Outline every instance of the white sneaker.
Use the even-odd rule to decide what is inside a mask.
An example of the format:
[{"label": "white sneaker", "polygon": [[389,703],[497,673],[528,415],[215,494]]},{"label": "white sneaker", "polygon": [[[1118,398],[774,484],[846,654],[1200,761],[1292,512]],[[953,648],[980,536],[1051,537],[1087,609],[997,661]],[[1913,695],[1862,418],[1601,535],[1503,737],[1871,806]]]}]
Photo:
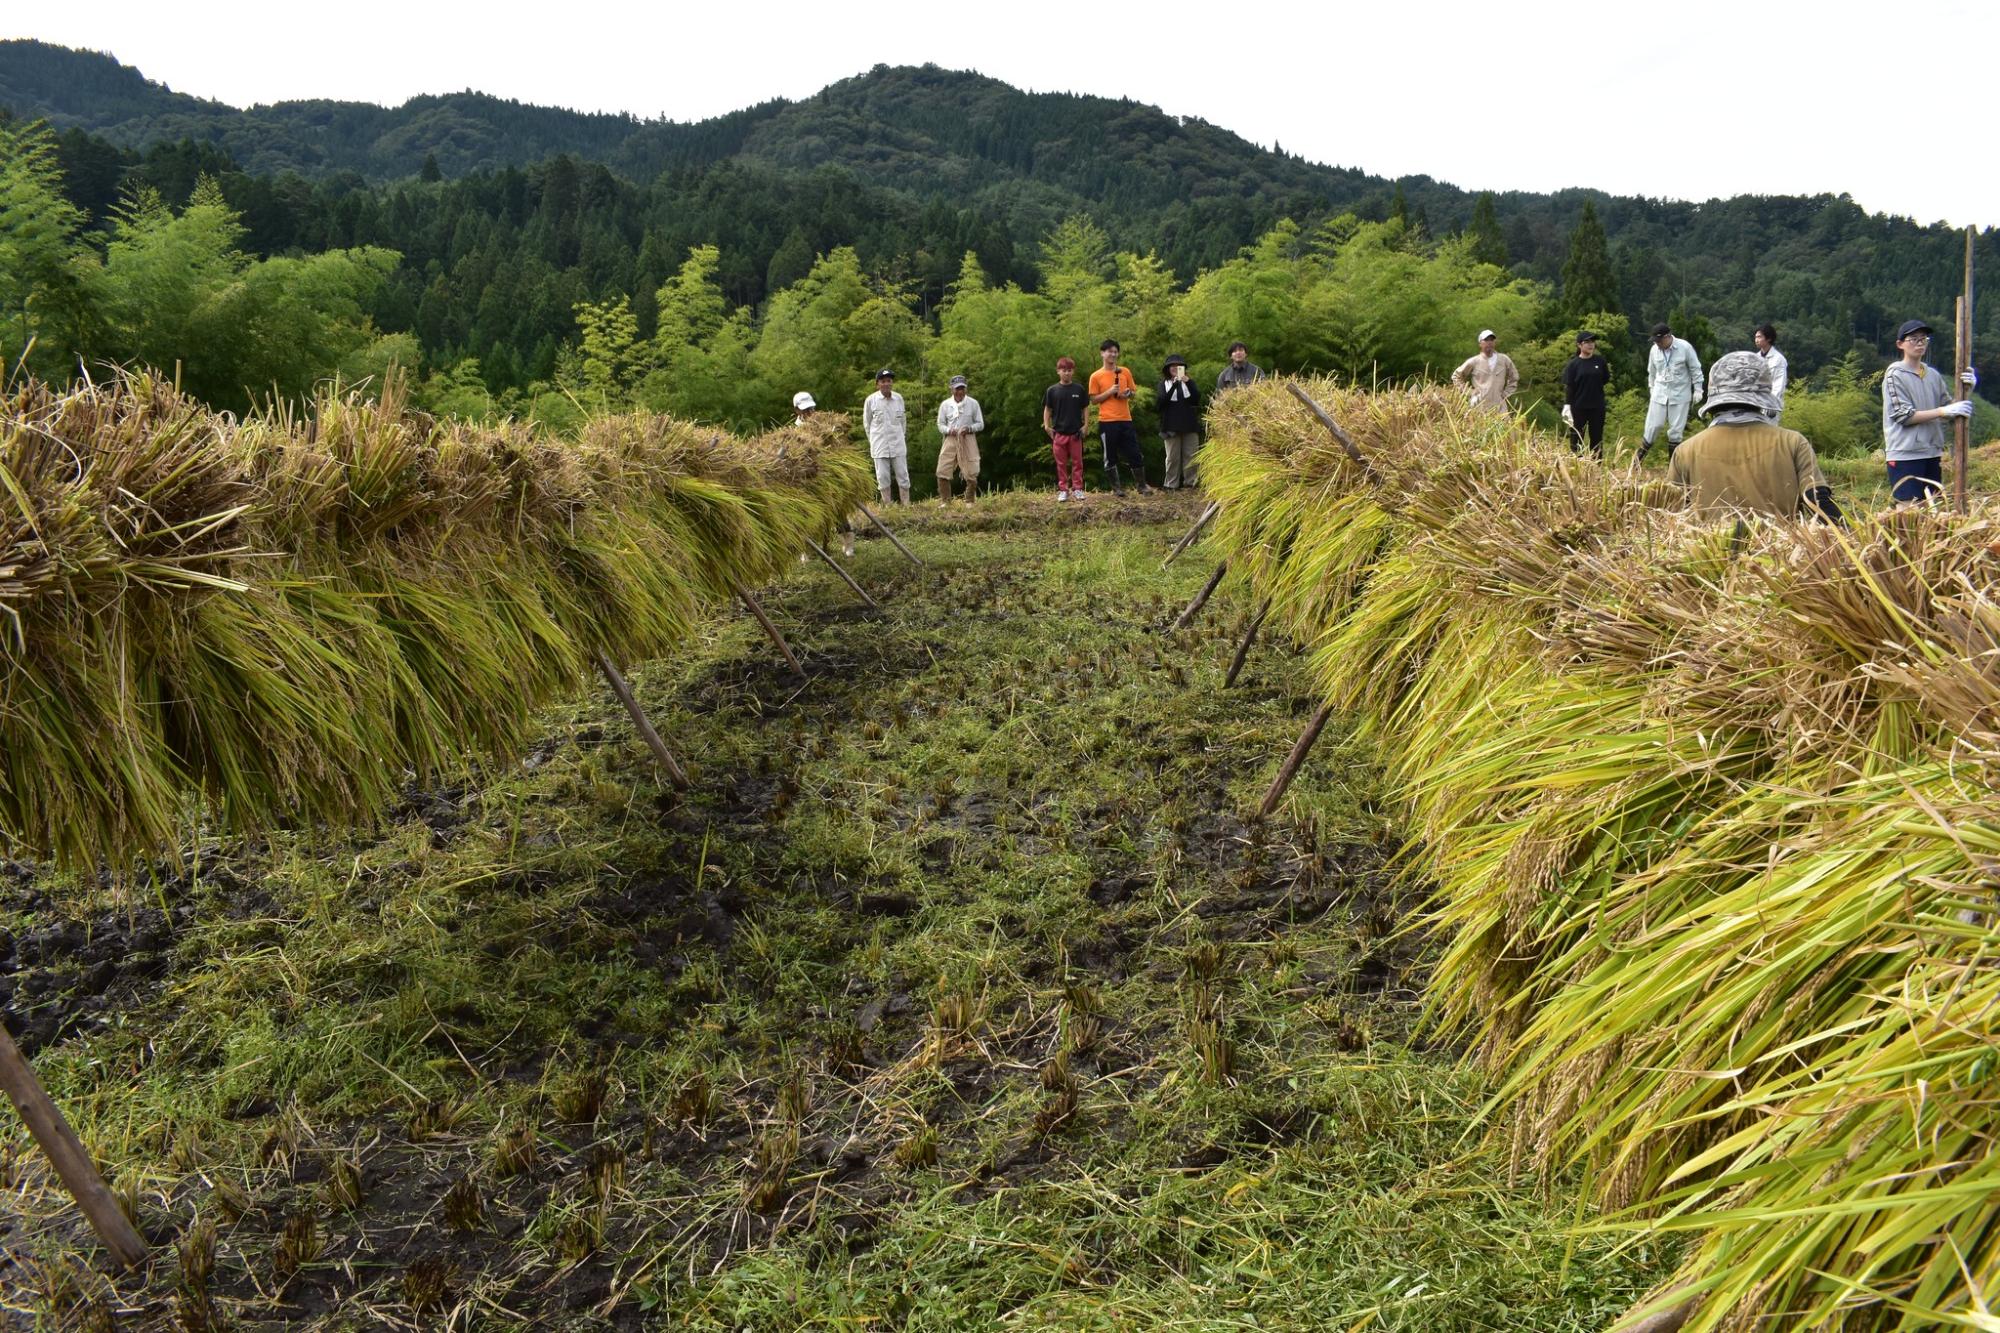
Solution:
[{"label": "white sneaker", "polygon": [[1069,498],[1069,494],[1067,490],[1058,490],[1056,497],[1057,502],[1066,502]]}]

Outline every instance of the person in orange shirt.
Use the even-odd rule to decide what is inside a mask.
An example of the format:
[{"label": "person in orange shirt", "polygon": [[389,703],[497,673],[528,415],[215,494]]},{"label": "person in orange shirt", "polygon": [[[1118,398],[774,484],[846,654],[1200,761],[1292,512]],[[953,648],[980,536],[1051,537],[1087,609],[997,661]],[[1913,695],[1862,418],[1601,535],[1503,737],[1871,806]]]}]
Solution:
[{"label": "person in orange shirt", "polygon": [[1089,401],[1097,406],[1105,473],[1115,493],[1122,496],[1124,492],[1119,471],[1121,464],[1130,469],[1141,495],[1150,494],[1152,489],[1147,483],[1139,440],[1132,418],[1131,401],[1136,392],[1136,382],[1130,370],[1118,364],[1120,348],[1116,340],[1107,338],[1100,346],[1102,369],[1092,374],[1089,381]]}]

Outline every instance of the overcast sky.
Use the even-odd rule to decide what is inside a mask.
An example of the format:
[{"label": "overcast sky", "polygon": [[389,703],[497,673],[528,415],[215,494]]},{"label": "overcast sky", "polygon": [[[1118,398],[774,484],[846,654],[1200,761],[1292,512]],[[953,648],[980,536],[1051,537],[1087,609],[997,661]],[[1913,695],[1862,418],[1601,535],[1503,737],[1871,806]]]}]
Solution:
[{"label": "overcast sky", "polygon": [[352,0],[327,5],[99,0],[0,19],[0,33],[109,52],[176,90],[240,105],[328,97],[395,105],[416,94],[474,89],[527,102],[694,121],[775,97],[798,98],[880,63],[971,68],[1024,88],[1132,97],[1325,163],[1387,175],[1425,174],[1471,189],[1546,191],[1571,186],[1696,200],[1739,194],[1849,193],[1866,208],[1959,225],[2000,226],[2000,184],[1990,158],[1990,86],[1983,82],[2000,48],[2000,2],[1964,0],[1866,4],[1693,0],[1471,3],[1414,0],[1372,5],[1266,3],[1072,5],[780,4],[751,0],[694,5],[496,0],[476,7]]}]

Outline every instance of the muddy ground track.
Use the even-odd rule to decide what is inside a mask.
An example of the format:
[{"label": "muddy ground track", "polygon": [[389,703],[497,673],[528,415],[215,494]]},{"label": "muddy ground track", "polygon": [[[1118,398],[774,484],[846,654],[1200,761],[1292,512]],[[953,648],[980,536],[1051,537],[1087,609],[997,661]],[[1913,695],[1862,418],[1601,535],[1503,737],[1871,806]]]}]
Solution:
[{"label": "muddy ground track", "polygon": [[[928,891],[795,865],[780,817],[818,798],[800,769],[826,738],[884,717],[882,698],[953,651],[953,625],[1033,614],[1037,567],[919,568],[875,559],[867,582],[900,632],[829,595],[766,594],[809,674],[800,683],[760,640],[677,689],[678,705],[770,736],[751,762],[718,770],[691,753],[696,788],[682,798],[660,788],[645,814],[687,847],[686,872],[605,873],[548,944],[557,950],[617,951],[680,990],[691,1022],[714,993],[769,990],[770,980],[740,945],[773,896],[832,915],[847,946],[956,901],[959,874],[1059,845],[1088,858],[1095,928],[1034,955],[1031,999],[965,1020],[941,1013],[924,975],[880,987],[857,975],[838,1000],[788,1017],[789,1082],[627,1093],[571,1078],[569,1095],[544,1097],[528,1165],[501,1177],[491,1144],[508,1126],[453,1124],[450,1107],[402,1107],[359,1121],[314,1124],[291,1108],[251,1103],[234,1109],[244,1120],[268,1121],[260,1174],[233,1191],[197,1167],[141,1203],[141,1220],[162,1248],[152,1282],[119,1284],[129,1319],[164,1320],[171,1305],[174,1234],[196,1213],[223,1218],[230,1249],[245,1257],[269,1251],[293,1219],[324,1210],[329,1174],[359,1166],[362,1198],[319,1226],[320,1258],[279,1289],[250,1261],[218,1266],[212,1292],[247,1327],[311,1320],[355,1298],[397,1300],[398,1275],[434,1256],[496,1314],[599,1313],[611,1327],[638,1327],[642,1316],[621,1294],[655,1262],[698,1272],[776,1236],[809,1236],[832,1263],[866,1251],[878,1219],[911,1191],[923,1133],[948,1140],[1006,1088],[1048,1088],[1063,1029],[1084,1014],[1093,1032],[1068,1063],[1077,1093],[1065,1110],[1039,1112],[954,1183],[965,1199],[1073,1170],[1067,1138],[1081,1119],[1115,1137],[1135,1091],[1162,1078],[1186,1040],[1172,1011],[1128,1022],[1089,1014],[1089,995],[1142,972],[1166,982],[1203,965],[1199,945],[1281,941],[1288,928],[1343,911],[1358,943],[1343,966],[1306,975],[1364,1046],[1371,1026],[1408,1033],[1417,1000],[1416,945],[1394,934],[1411,906],[1381,843],[1329,840],[1282,817],[1261,828],[1246,824],[1229,765],[1279,756],[1219,758],[1198,773],[1171,817],[1107,796],[1068,834],[1039,815],[1083,763],[1053,747],[1033,772],[907,792],[886,822],[917,835]],[[0,932],[0,1004],[29,1054],[106,1024],[118,1011],[160,1001],[176,978],[176,944],[196,912],[187,872],[164,869],[130,909],[71,919],[41,891],[32,868],[0,862],[0,904],[36,922],[17,936]],[[1152,595],[1104,610],[1125,629],[1119,671],[1142,671],[1169,698],[1193,656],[1226,664],[1240,621],[1217,604],[1191,632],[1161,637],[1177,608]],[[562,1052],[467,1048],[441,1005],[435,1044],[483,1081],[546,1086],[551,1059],[581,1071],[627,1047],[672,1036],[628,1031],[613,1008],[577,1016],[572,1047]],[[521,762],[531,770],[572,749],[600,749],[618,779],[650,787],[653,777],[622,716],[594,703],[587,718],[556,726]],[[1310,1114],[1276,1100],[1186,1146],[1182,1169],[1200,1171],[1242,1149],[1286,1141]],[[251,852],[213,855],[200,869],[207,907],[283,929]],[[478,788],[412,790],[388,822],[423,821],[435,846],[447,850],[477,816]],[[1283,649],[1261,645],[1245,696],[1287,698],[1301,726],[1311,706]],[[588,1208],[640,1170],[671,1178],[680,1207]],[[576,1222],[540,1263],[519,1260],[530,1221],[574,1201]],[[1124,724],[1164,768],[1191,740],[1137,715]],[[475,1180],[484,1219],[470,1231],[443,1224],[447,1197],[462,1180]],[[752,849],[748,868],[719,874],[698,849],[721,839]],[[540,871],[496,876],[481,893],[534,895],[548,887]],[[919,727],[962,700],[930,707],[902,696],[888,725]],[[0,1284],[32,1275],[0,1260]],[[393,894],[393,883],[361,883],[360,894]],[[920,623],[927,600],[943,612],[939,623]],[[1226,970],[1199,980],[1226,994]],[[1191,906],[1163,914],[1162,897]]]}]

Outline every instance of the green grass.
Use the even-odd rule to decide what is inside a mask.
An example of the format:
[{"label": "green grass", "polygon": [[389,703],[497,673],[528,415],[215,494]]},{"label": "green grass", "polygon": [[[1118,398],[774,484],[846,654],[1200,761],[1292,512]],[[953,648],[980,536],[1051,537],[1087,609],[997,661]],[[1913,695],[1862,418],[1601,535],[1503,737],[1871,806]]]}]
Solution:
[{"label": "green grass", "polygon": [[[1413,1032],[1424,972],[1420,946],[1396,935],[1415,891],[1396,884],[1373,758],[1361,742],[1329,730],[1270,826],[1244,823],[1311,708],[1299,662],[1279,643],[1261,643],[1236,691],[1219,688],[1248,607],[1225,588],[1191,632],[1158,634],[1214,566],[1201,548],[1162,573],[1159,558],[1196,512],[1192,501],[1057,508],[1045,496],[1001,495],[971,511],[887,515],[929,565],[913,569],[885,541],[864,541],[852,567],[886,607],[872,618],[821,568],[767,596],[812,676],[801,688],[746,618],[720,621],[684,655],[635,670],[634,685],[696,781],[684,801],[665,792],[616,704],[592,697],[551,715],[530,759],[464,791],[420,795],[376,837],[332,844],[287,834],[255,849],[206,847],[197,870],[157,891],[194,907],[164,985],[110,1027],[43,1051],[39,1071],[162,1243],[200,1216],[219,1226],[212,1306],[240,1320],[339,1330],[414,1320],[415,1269],[445,1272],[444,1309],[459,1326],[555,1328],[1600,1329],[1667,1270],[1672,1255],[1573,1236],[1574,1203],[1512,1182],[1474,1120],[1490,1087]],[[26,1155],[1,1177],[28,1264],[0,1282],[23,1323],[113,1295],[74,1263],[89,1243]],[[197,1301],[166,1248],[151,1276],[117,1283],[121,1307],[168,1327]],[[280,1234],[299,1214],[313,1217],[320,1251],[281,1285]],[[465,1233],[447,1224],[444,1198],[467,1175],[484,1220]],[[330,1183],[337,1158],[361,1165],[358,1207]],[[532,1125],[534,1166],[510,1173],[498,1159]]]}]

